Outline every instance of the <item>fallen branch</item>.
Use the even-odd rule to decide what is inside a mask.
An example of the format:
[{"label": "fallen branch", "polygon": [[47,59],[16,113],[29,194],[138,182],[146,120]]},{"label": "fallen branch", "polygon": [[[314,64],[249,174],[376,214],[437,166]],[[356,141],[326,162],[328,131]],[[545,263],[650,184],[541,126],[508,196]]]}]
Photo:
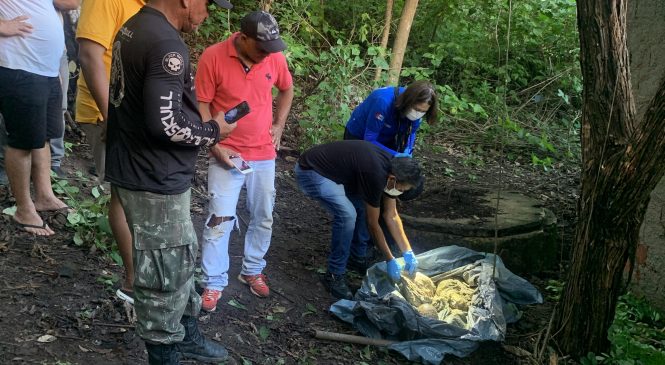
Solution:
[{"label": "fallen branch", "polygon": [[24,285],[20,285],[13,287],[11,287],[6,284],[6,288],[4,288],[0,289],[0,292],[8,291],[12,291],[22,289],[34,289],[39,288],[42,286],[41,285],[29,283],[29,284]]},{"label": "fallen branch", "polygon": [[132,329],[136,327],[133,325],[115,324],[105,323],[94,321],[93,320],[93,325],[100,326],[108,327],[123,328]]},{"label": "fallen branch", "polygon": [[325,340],[365,345],[382,346],[388,346],[392,344],[398,342],[396,341],[370,338],[362,336],[349,335],[345,334],[316,330],[315,334],[315,338]]},{"label": "fallen branch", "polygon": [[292,299],[288,297],[288,296],[281,292],[275,289],[274,288],[273,292],[279,295],[285,299],[291,302],[292,303],[297,303]]},{"label": "fallen branch", "polygon": [[54,336],[59,339],[64,339],[80,341],[84,341],[86,339],[84,338],[71,336],[59,335]]}]

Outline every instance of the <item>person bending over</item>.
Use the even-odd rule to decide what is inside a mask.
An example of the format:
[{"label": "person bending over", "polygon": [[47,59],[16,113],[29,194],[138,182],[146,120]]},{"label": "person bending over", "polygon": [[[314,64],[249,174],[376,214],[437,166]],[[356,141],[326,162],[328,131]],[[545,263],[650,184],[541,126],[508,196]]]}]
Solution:
[{"label": "person bending over", "polygon": [[[366,248],[363,244],[369,240],[356,236],[367,235],[367,229],[376,246],[385,257],[388,276],[394,281],[399,281],[402,268],[389,249],[383,232],[380,226],[380,219],[384,221],[388,231],[402,252],[406,269],[411,275],[415,272],[418,263],[405,233],[397,210],[396,197],[420,184],[423,179],[419,165],[414,159],[405,157],[392,157],[389,153],[366,141],[338,141],[313,147],[302,154],[295,167],[296,178],[300,189],[308,196],[316,200],[333,215],[332,238],[327,271],[322,282],[334,297],[342,299],[352,299],[352,294],[345,280],[346,265],[350,255],[364,255]],[[359,214],[360,208],[364,209],[366,216]]]}]

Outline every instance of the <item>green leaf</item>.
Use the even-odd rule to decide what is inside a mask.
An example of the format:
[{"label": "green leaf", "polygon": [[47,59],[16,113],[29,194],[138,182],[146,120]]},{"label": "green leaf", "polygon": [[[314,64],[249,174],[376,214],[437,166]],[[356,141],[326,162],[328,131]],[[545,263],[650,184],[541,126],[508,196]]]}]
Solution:
[{"label": "green leaf", "polygon": [[85,242],[81,236],[80,232],[76,232],[73,237],[73,241],[75,245],[80,246]]},{"label": "green leaf", "polygon": [[78,187],[74,186],[69,186],[65,187],[66,192],[72,195],[78,194],[80,190]]},{"label": "green leaf", "polygon": [[479,114],[486,114],[485,110],[480,105],[476,104],[470,104],[472,107],[473,112]]},{"label": "green leaf", "polygon": [[72,212],[74,213],[69,213],[67,217],[67,221],[68,221],[70,225],[74,226],[80,223],[85,220],[84,219],[83,216],[78,212]]},{"label": "green leaf", "polygon": [[112,232],[109,221],[108,216],[101,216],[97,218],[97,225],[101,231],[108,234],[112,234]]},{"label": "green leaf", "polygon": [[261,340],[265,341],[270,334],[270,330],[266,327],[265,326],[261,326],[259,329],[259,336],[261,339]]},{"label": "green leaf", "polygon": [[123,263],[122,259],[118,252],[116,251],[114,251],[109,254],[109,255],[112,259],[117,265],[122,265]]},{"label": "green leaf", "polygon": [[98,187],[93,187],[91,193],[95,198],[99,198],[100,194]]},{"label": "green leaf", "polygon": [[245,310],[247,310],[246,306],[240,303],[236,300],[234,299],[230,299],[228,303],[229,305],[238,309]]},{"label": "green leaf", "polygon": [[389,67],[389,65],[384,57],[378,55],[373,58],[373,62],[376,67],[383,69],[388,69]]},{"label": "green leaf", "polygon": [[2,213],[13,217],[15,215],[17,208],[16,206],[12,206],[12,207],[5,208],[2,212]]},{"label": "green leaf", "polygon": [[306,309],[311,312],[316,313],[317,313],[317,310],[315,306],[310,303],[307,303],[306,305]]}]

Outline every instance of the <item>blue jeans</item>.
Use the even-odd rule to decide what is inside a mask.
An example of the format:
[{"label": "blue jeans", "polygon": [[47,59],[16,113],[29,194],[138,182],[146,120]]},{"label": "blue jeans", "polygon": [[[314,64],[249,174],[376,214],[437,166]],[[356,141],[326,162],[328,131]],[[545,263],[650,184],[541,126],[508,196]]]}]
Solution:
[{"label": "blue jeans", "polygon": [[60,81],[62,93],[62,123],[63,127],[62,131],[62,135],[57,138],[53,138],[50,140],[51,158],[51,167],[59,167],[65,154],[64,139],[65,123],[64,114],[67,110],[67,97],[69,81],[69,67],[66,50],[61,58],[60,67]]},{"label": "blue jeans", "polygon": [[343,186],[321,175],[314,170],[304,170],[296,163],[295,171],[298,184],[304,194],[316,200],[333,215],[331,250],[328,260],[328,272],[337,275],[346,273],[346,266],[349,255],[360,257],[365,257],[369,234],[367,228],[364,206],[364,202],[360,197],[347,195]]},{"label": "blue jeans", "polygon": [[[228,270],[230,265],[228,251],[229,240],[232,229],[239,226],[237,222],[236,208],[242,186],[246,185],[247,205],[250,214],[248,227],[245,236],[243,260],[241,274],[246,275],[256,275],[261,273],[267,264],[264,257],[268,250],[271,242],[274,203],[276,193],[274,184],[275,174],[275,160],[247,161],[254,171],[245,175],[234,169],[228,169],[222,166],[216,159],[212,158],[209,162],[208,176],[209,214],[203,231],[202,260],[203,286],[208,289],[223,290],[228,284]],[[208,227],[208,222],[213,215],[217,217],[229,217],[233,218],[213,227]]]}]

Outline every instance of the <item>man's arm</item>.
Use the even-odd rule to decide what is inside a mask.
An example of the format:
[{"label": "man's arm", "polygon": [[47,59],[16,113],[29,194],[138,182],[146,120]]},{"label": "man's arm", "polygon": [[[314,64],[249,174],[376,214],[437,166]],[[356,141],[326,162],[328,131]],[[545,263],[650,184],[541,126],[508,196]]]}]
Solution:
[{"label": "man's arm", "polygon": [[77,9],[80,5],[81,4],[81,0],[53,0],[53,4],[56,9],[61,10],[73,10]]},{"label": "man's arm", "polygon": [[[221,111],[213,118],[211,110],[211,104],[208,102],[203,102],[199,101],[198,104],[199,113],[201,116],[202,121],[209,121],[212,119],[219,121],[224,121],[225,113]],[[236,128],[237,124],[235,123],[230,124],[225,122],[221,123],[219,123],[220,131],[220,139],[224,139]]]},{"label": "man's arm", "polygon": [[212,117],[210,107],[210,103],[204,102],[200,102],[199,100],[198,104],[199,112],[201,116],[202,120],[206,121],[212,119]]},{"label": "man's arm", "polygon": [[294,89],[292,85],[289,89],[279,91],[276,97],[276,116],[270,131],[272,138],[272,143],[277,151],[280,147],[282,134],[286,123],[287,118],[291,108],[294,95]]},{"label": "man's arm", "polygon": [[220,126],[227,123],[223,120],[224,114],[220,113],[214,118],[206,122],[201,120],[200,113],[193,114],[185,112],[183,104],[183,96],[185,92],[185,77],[190,77],[188,67],[182,64],[175,72],[167,72],[163,65],[165,57],[178,58],[183,63],[183,54],[187,56],[187,50],[180,40],[168,39],[152,45],[144,57],[146,66],[145,73],[143,77],[143,106],[147,131],[151,138],[167,143],[176,144],[182,146],[212,146],[220,140]]},{"label": "man's arm", "polygon": [[[234,167],[233,163],[230,161],[230,157],[234,155],[239,155],[238,153],[222,147],[218,144],[211,147],[209,153],[216,159],[229,167]],[[203,121],[212,119],[210,107],[210,103],[198,101],[199,111]],[[220,125],[220,139],[226,138],[237,125],[237,123],[229,124],[223,121]],[[224,113],[220,112],[217,119],[220,120],[224,118]]]},{"label": "man's arm", "polygon": [[109,80],[103,60],[103,56],[106,51],[105,47],[98,43],[85,38],[78,38],[79,48],[79,59],[85,82],[101,114],[104,121],[107,120],[108,114],[109,84]]},{"label": "man's arm", "polygon": [[17,17],[10,20],[4,20],[0,19],[0,37],[25,36],[31,33],[33,29],[33,26],[25,21],[30,17],[23,15]]},{"label": "man's arm", "polygon": [[395,258],[394,257],[389,248],[382,230],[379,224],[380,214],[380,208],[371,206],[365,202],[366,212],[366,218],[369,232],[375,244],[384,255],[386,261],[389,261]]},{"label": "man's arm", "polygon": [[383,199],[383,213],[382,215],[387,228],[392,237],[395,241],[400,249],[403,253],[411,250],[411,247],[404,231],[403,226],[396,207],[396,199],[389,198],[384,196]]}]

